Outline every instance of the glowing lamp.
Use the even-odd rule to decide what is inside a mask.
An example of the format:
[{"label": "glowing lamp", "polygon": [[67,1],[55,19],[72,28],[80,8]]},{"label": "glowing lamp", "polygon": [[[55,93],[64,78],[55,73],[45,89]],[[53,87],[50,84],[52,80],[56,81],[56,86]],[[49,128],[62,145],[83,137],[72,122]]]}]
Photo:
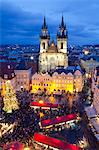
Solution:
[{"label": "glowing lamp", "polygon": [[24,150],[30,150],[30,148],[29,147],[25,147]]},{"label": "glowing lamp", "polygon": [[38,102],[41,104],[45,103],[41,100]]},{"label": "glowing lamp", "polygon": [[29,58],[32,60],[35,58],[32,56]]}]

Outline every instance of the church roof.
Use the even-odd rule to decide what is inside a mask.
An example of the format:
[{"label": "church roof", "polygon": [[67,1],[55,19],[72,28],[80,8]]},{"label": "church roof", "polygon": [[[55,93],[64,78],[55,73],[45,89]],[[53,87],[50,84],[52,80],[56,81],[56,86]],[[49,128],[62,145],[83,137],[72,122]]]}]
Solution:
[{"label": "church roof", "polygon": [[51,53],[55,53],[58,52],[57,48],[54,42],[55,41],[52,41],[49,47],[47,52]]}]

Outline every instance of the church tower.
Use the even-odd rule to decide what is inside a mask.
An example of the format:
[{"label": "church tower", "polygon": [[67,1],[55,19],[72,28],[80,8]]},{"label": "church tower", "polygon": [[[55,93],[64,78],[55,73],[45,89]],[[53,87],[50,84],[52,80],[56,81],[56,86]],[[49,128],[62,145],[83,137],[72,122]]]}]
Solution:
[{"label": "church tower", "polygon": [[66,26],[65,26],[63,17],[62,16],[62,21],[60,27],[59,26],[59,31],[57,35],[57,46],[53,41],[49,43],[50,39],[50,37],[48,33],[48,29],[46,23],[45,17],[44,16],[44,21],[41,32],[40,39],[40,45],[39,62],[39,71],[40,73],[44,73],[46,72],[50,73],[57,69],[58,68],[66,68],[68,65],[67,47],[67,37]]},{"label": "church tower", "polygon": [[50,36],[48,32],[48,27],[47,29],[46,20],[44,16],[44,21],[42,27],[40,38],[40,53],[46,52],[46,51],[48,48],[49,44]]},{"label": "church tower", "polygon": [[62,15],[62,19],[60,27],[59,25],[59,30],[57,34],[57,44],[58,52],[66,53],[67,55],[67,38],[68,40],[67,34],[66,25],[64,23],[64,19]]}]

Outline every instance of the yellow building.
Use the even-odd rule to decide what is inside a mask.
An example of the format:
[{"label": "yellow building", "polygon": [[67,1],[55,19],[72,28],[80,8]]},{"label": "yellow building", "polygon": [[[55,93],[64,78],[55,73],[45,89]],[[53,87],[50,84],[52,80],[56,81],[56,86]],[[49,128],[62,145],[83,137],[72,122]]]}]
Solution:
[{"label": "yellow building", "polygon": [[32,88],[31,92],[34,93],[38,93],[40,91],[44,91],[46,88],[46,92],[50,94],[52,93],[56,93],[57,94],[62,93],[62,91],[64,91],[72,93],[75,91],[77,92],[81,92],[82,91],[83,83],[83,76],[80,70],[76,70],[76,67],[74,67],[75,69],[74,71],[73,69],[71,73],[69,69],[58,69],[54,71],[51,75],[47,73],[44,74],[40,73],[37,74],[36,72],[32,77]]}]

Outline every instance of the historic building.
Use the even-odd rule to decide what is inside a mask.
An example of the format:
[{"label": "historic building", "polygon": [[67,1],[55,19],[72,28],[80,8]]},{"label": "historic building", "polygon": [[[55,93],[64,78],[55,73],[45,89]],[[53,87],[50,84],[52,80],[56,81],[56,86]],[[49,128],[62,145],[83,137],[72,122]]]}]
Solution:
[{"label": "historic building", "polygon": [[73,66],[71,67],[67,67],[67,69],[59,69],[55,70],[52,74],[44,73],[46,74],[41,74],[35,73],[32,77],[32,88],[31,92],[34,93],[38,93],[38,92],[46,90],[47,93],[50,94],[52,93],[57,94],[61,94],[62,92],[63,91],[73,93],[74,91],[79,92],[83,91],[82,90],[83,84],[83,75],[79,67],[75,67]]},{"label": "historic building", "polygon": [[27,65],[24,60],[22,60],[19,65],[18,65],[14,71],[15,71],[16,77],[16,91],[20,91],[22,89],[30,90],[31,79],[32,75],[32,68],[28,66]]},{"label": "historic building", "polygon": [[80,59],[82,68],[84,68],[87,74],[89,74],[89,77],[91,73],[92,75],[92,71],[98,66],[99,66],[99,56],[93,56],[88,55],[84,56],[84,57]]},{"label": "historic building", "polygon": [[64,23],[64,20],[62,15],[62,19],[61,24],[59,27],[59,29],[57,35],[57,45],[55,45],[54,41],[50,42],[50,36],[48,31],[48,27],[47,27],[45,18],[44,17],[44,22],[42,28],[40,38],[40,45],[39,62],[39,72],[49,72],[54,70],[58,68],[58,67],[62,67],[66,68],[68,65],[67,47],[67,39],[68,41],[66,26]]}]

